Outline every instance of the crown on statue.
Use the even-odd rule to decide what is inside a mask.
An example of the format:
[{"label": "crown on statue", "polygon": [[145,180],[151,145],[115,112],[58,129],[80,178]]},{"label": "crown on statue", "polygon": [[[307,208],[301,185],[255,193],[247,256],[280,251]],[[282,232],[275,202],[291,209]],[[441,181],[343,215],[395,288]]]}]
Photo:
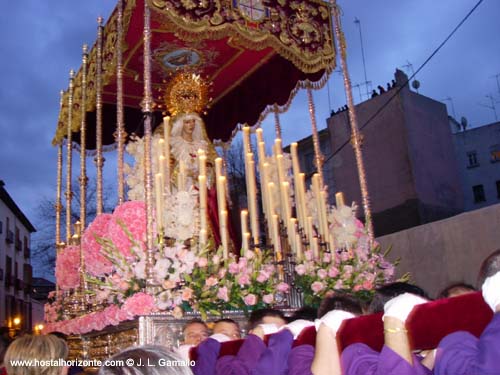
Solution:
[{"label": "crown on statue", "polygon": [[209,84],[205,81],[197,74],[186,72],[182,72],[175,75],[166,86],[164,96],[163,95],[166,108],[171,115],[174,116],[178,114],[194,112],[198,113],[202,113],[205,109],[210,100],[209,95]]}]

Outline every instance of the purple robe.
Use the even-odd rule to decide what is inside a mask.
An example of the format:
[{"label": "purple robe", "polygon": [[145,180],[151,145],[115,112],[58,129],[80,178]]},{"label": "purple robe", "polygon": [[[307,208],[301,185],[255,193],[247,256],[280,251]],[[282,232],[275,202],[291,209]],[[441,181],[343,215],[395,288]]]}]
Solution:
[{"label": "purple robe", "polygon": [[208,338],[199,344],[197,348],[197,352],[198,354],[195,366],[192,368],[194,375],[214,375],[216,363],[220,352],[221,343],[214,339]]},{"label": "purple robe", "polygon": [[479,338],[467,332],[459,331],[448,335],[439,343],[435,361],[434,374],[439,375],[472,375],[479,374],[483,375],[500,374],[500,313],[496,313]]},{"label": "purple robe", "polygon": [[312,375],[311,368],[312,363],[314,356],[315,348],[311,345],[305,344],[294,347],[291,351],[289,355],[288,362],[288,375]]},{"label": "purple robe", "polygon": [[257,335],[249,334],[245,339],[236,356],[232,355],[223,356],[216,361],[215,374],[220,375],[240,375],[250,374],[250,372],[255,365],[259,358],[266,348],[265,344]]},{"label": "purple robe", "polygon": [[428,375],[433,373],[420,363],[419,359],[413,355],[413,366],[385,345],[380,353],[361,343],[356,343],[348,346],[341,354],[341,363],[343,371],[346,375],[424,375]]}]

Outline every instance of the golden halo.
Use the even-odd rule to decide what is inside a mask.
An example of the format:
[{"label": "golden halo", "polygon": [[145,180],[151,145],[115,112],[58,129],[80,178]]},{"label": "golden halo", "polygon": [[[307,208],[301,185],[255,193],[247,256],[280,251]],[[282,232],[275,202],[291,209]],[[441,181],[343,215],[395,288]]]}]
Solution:
[{"label": "golden halo", "polygon": [[209,90],[209,84],[198,75],[193,73],[183,72],[175,75],[166,86],[164,94],[164,100],[166,108],[171,115],[175,116],[179,114],[192,112],[201,113],[204,111],[210,99],[208,94]]}]

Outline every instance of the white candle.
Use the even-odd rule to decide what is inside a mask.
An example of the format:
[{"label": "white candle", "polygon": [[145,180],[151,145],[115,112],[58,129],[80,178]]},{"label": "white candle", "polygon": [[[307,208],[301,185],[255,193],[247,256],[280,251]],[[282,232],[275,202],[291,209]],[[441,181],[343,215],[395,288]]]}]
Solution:
[{"label": "white candle", "polygon": [[223,256],[225,260],[228,259],[229,252],[228,241],[227,223],[228,213],[226,210],[222,210],[221,214],[220,215],[220,230],[221,240],[223,248]]},{"label": "white candle", "polygon": [[206,160],[207,160],[205,152],[203,149],[199,149],[198,152],[199,170],[199,175],[202,176],[206,176]]},{"label": "white candle", "polygon": [[316,217],[318,225],[319,232],[323,239],[325,235],[325,229],[323,225],[322,214],[321,194],[319,178],[319,174],[315,173],[312,178],[312,183],[313,193],[315,198],[316,204],[317,217]]},{"label": "white candle", "polygon": [[263,129],[261,128],[259,128],[255,130],[257,141],[258,143],[262,142],[262,143],[264,142],[263,135]]},{"label": "white candle", "polygon": [[274,214],[273,216],[272,214],[272,237],[274,250],[277,262],[282,260],[281,251],[281,247],[279,231],[279,220],[278,215]]},{"label": "white candle", "polygon": [[[203,245],[206,243],[207,239],[206,234],[207,236],[207,193],[206,176],[199,176],[198,179],[199,187],[200,205],[199,209],[200,217],[200,244]],[[204,232],[204,237],[203,235]]]},{"label": "white candle", "polygon": [[243,142],[245,156],[248,152],[251,152],[250,147],[250,127],[248,126],[244,126],[243,129]]},{"label": "white candle", "polygon": [[158,172],[155,176],[155,188],[156,214],[156,218],[157,232],[159,233],[162,231],[163,227],[163,222],[162,218],[163,210],[163,204],[162,187],[161,189],[162,183],[162,174]]},{"label": "white candle", "polygon": [[166,115],[163,119],[164,131],[164,155],[166,163],[165,177],[166,187],[168,192],[170,192],[170,175],[171,177],[170,169],[170,157],[171,159],[170,150],[170,117]]},{"label": "white candle", "polygon": [[245,234],[247,234],[248,230],[248,211],[246,210],[241,210],[240,215],[241,224],[242,242],[242,247],[244,256],[246,256],[248,250],[248,246],[249,246],[248,242],[245,243]]},{"label": "white candle", "polygon": [[215,159],[215,165],[216,181],[222,174],[222,158],[219,157]]},{"label": "white candle", "polygon": [[281,155],[282,153],[282,142],[280,138],[276,138],[275,140],[274,147],[274,153],[277,155]]},{"label": "white candle", "polygon": [[338,192],[335,194],[336,204],[337,208],[339,209],[343,206],[345,205],[344,196],[343,192]]},{"label": "white candle", "polygon": [[246,156],[248,168],[247,173],[247,198],[249,209],[251,228],[253,239],[254,244],[258,244],[260,235],[259,227],[258,223],[257,200],[257,196],[255,176],[255,168],[253,158],[253,153],[249,152]]}]

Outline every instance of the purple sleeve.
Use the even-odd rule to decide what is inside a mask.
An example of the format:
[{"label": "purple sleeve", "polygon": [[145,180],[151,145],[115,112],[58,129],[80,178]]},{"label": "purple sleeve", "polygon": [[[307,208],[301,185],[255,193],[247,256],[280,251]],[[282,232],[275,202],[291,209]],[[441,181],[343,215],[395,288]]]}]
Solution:
[{"label": "purple sleeve", "polygon": [[311,345],[301,345],[292,349],[289,356],[288,361],[288,375],[312,375],[311,368],[312,363],[314,358],[314,354],[315,348]]},{"label": "purple sleeve", "polygon": [[273,374],[277,375],[286,374],[288,369],[287,365],[287,361],[293,342],[293,335],[287,328],[270,336],[267,348],[266,348],[259,358],[255,358],[256,361],[250,374],[258,375],[267,374]]},{"label": "purple sleeve", "polygon": [[467,332],[455,332],[442,339],[437,350],[434,370],[434,374],[440,375],[483,374],[496,374],[500,373],[500,314],[495,314],[492,320],[488,325],[482,334],[479,339]]},{"label": "purple sleeve", "polygon": [[198,356],[195,365],[192,369],[195,375],[215,375],[215,367],[220,350],[221,344],[216,340],[209,338],[200,343],[197,349]]},{"label": "purple sleeve", "polygon": [[420,374],[413,366],[388,347],[384,346],[381,352],[379,353],[364,344],[357,343],[348,346],[341,354],[341,363],[344,374],[349,375],[415,375]]},{"label": "purple sleeve", "polygon": [[257,336],[250,334],[245,339],[236,356],[224,356],[218,359],[216,363],[216,374],[219,375],[240,375],[250,374],[251,369],[254,367],[258,359],[266,348],[265,343]]}]

